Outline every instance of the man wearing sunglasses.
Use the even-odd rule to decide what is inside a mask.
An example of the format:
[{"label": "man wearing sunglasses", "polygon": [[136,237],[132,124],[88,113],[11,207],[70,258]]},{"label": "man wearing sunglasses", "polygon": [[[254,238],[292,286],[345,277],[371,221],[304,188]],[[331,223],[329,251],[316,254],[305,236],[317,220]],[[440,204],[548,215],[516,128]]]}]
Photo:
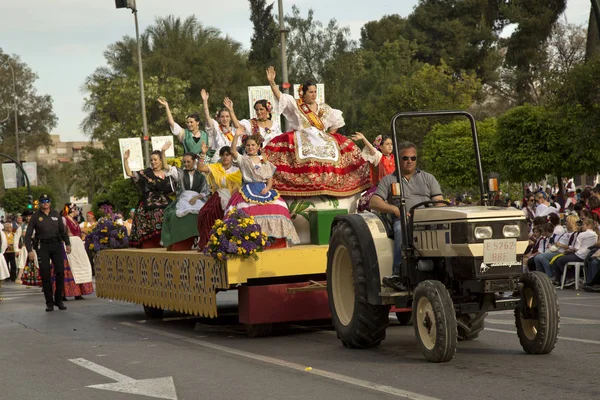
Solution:
[{"label": "man wearing sunglasses", "polygon": [[[417,150],[415,145],[409,141],[398,144],[398,150],[403,184],[402,189],[406,204],[406,213],[415,205],[428,200],[434,201],[443,200],[442,192],[439,184],[434,176],[417,168]],[[401,278],[402,251],[402,238],[399,208],[393,204],[391,186],[397,182],[396,174],[391,174],[382,178],[371,200],[370,206],[373,210],[388,214],[394,214],[393,226],[394,230],[393,276],[383,277],[383,285],[399,291],[407,290]],[[439,203],[435,206],[443,206],[443,203]]]},{"label": "man wearing sunglasses", "polygon": [[[34,260],[36,253],[32,250],[36,249],[46,303],[46,312],[53,311],[55,305],[61,310],[67,310],[62,300],[64,289],[64,274],[63,241],[66,246],[66,253],[69,254],[71,250],[69,238],[64,225],[61,215],[56,211],[51,209],[51,202],[48,195],[44,194],[39,199],[40,209],[33,214],[27,229],[25,237],[25,242],[30,260]],[[54,271],[56,279],[56,290],[53,297],[51,278],[51,268],[50,263],[51,259],[54,266]]]}]

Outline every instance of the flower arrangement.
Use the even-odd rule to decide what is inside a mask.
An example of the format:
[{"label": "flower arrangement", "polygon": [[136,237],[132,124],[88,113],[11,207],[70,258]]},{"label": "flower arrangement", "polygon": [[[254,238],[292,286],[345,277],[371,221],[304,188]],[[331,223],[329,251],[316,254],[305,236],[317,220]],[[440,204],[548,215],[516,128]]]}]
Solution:
[{"label": "flower arrangement", "polygon": [[115,216],[110,205],[101,205],[101,210],[104,216],[99,219],[95,227],[90,234],[87,235],[85,239],[85,248],[95,252],[106,249],[112,249],[125,248],[129,247],[129,239],[126,227],[112,220]]},{"label": "flower arrangement", "polygon": [[182,168],[182,157],[176,157],[174,158],[168,158],[167,160],[167,164],[173,166],[174,166],[177,168]]},{"label": "flower arrangement", "polygon": [[254,218],[245,213],[244,211],[233,208],[227,215],[225,219],[216,221],[211,230],[208,242],[204,250],[204,255],[209,255],[218,260],[225,260],[235,257],[240,257],[245,260],[250,257],[258,261],[257,253],[262,251],[272,243],[264,232],[262,232],[259,224],[255,223]]}]

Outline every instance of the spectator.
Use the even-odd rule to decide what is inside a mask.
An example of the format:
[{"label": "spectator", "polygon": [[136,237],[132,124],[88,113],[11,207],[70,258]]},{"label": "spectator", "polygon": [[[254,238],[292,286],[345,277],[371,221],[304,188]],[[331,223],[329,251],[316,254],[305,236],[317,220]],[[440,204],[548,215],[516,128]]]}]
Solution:
[{"label": "spectator", "polygon": [[588,203],[590,212],[592,213],[591,218],[598,223],[600,223],[600,198],[596,196],[590,196],[588,199]]},{"label": "spectator", "polygon": [[535,198],[537,203],[535,213],[535,217],[544,217],[552,213],[558,214],[560,212],[553,206],[552,206],[548,200],[548,196],[545,192],[539,191],[541,192],[536,193]]},{"label": "spectator", "polygon": [[[583,262],[588,253],[590,247],[600,245],[598,242],[598,236],[595,230],[596,224],[592,219],[586,218],[583,221],[582,232],[578,235],[575,243],[572,249],[566,249],[564,253],[565,255],[559,258],[554,264],[554,268],[555,286],[560,286],[561,277],[564,272],[566,264],[570,262]],[[566,286],[571,286],[574,282],[574,278],[567,281]]]},{"label": "spectator", "polygon": [[551,265],[553,260],[555,260],[557,256],[561,255],[572,246],[576,238],[576,233],[578,229],[577,224],[578,216],[572,215],[567,217],[567,231],[557,236],[554,233],[551,239],[551,243],[546,252],[536,255],[534,259],[535,267],[536,270],[545,272],[552,279],[554,275],[553,269]]}]

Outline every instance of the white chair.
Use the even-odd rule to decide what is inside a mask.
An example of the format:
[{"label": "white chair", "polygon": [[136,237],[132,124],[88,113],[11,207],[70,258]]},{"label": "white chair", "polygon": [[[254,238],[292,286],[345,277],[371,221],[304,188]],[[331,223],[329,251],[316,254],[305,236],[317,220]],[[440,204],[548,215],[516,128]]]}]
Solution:
[{"label": "white chair", "polygon": [[570,262],[565,265],[565,269],[562,276],[561,283],[561,290],[564,289],[564,286],[567,273],[569,266],[573,266],[575,270],[575,290],[579,290],[580,271],[583,271],[583,276],[585,281],[587,281],[585,268],[584,267],[584,262]]}]

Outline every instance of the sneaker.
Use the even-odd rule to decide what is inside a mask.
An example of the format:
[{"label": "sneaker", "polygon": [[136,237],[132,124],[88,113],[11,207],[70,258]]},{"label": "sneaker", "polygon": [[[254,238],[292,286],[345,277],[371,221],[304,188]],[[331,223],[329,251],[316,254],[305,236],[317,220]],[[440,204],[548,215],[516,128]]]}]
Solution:
[{"label": "sneaker", "polygon": [[583,290],[587,292],[600,293],[600,285],[596,284],[594,285],[585,285],[583,288]]},{"label": "sneaker", "polygon": [[390,275],[392,276],[383,277],[382,282],[383,286],[393,289],[397,291],[406,291],[407,287],[403,284],[402,279],[400,276],[394,275]]},{"label": "sneaker", "polygon": [[564,287],[569,287],[574,286],[575,282],[575,279],[573,278],[569,278],[571,279],[567,279],[565,283]]},{"label": "sneaker", "polygon": [[561,282],[559,281],[554,281],[552,282],[555,288],[560,288],[561,286]]}]

